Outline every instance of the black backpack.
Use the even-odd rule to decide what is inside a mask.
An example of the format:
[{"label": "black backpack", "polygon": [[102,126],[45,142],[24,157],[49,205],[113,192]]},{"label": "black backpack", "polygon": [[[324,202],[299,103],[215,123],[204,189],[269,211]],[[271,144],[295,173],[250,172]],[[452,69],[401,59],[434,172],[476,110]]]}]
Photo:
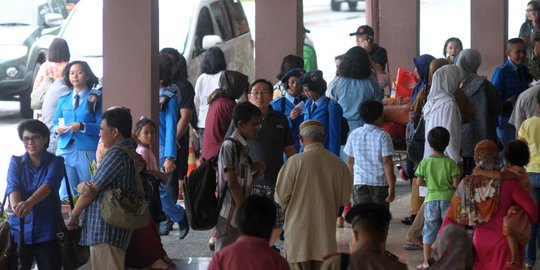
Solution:
[{"label": "black backpack", "polygon": [[[227,181],[218,198],[216,198],[217,176],[216,172],[218,155],[215,156],[207,160],[202,159],[200,166],[191,172],[190,175],[185,177],[183,186],[185,209],[190,227],[194,230],[207,230],[212,229],[216,225],[227,189]],[[234,139],[228,138],[224,140],[229,140],[235,143],[237,155],[239,152],[239,144]]]}]

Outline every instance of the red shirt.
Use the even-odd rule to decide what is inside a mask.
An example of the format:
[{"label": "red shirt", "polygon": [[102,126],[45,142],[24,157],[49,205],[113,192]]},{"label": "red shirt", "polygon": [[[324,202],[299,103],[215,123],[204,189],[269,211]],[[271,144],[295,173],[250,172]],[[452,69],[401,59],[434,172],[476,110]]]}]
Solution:
[{"label": "red shirt", "polygon": [[234,107],[236,103],[233,99],[226,97],[219,97],[212,102],[209,106],[206,118],[203,137],[202,154],[203,159],[209,159],[216,156],[224,140],[227,131],[232,120],[232,115]]},{"label": "red shirt", "polygon": [[226,247],[214,254],[207,269],[209,270],[230,269],[255,270],[286,270],[290,269],[286,260],[276,251],[270,248],[269,245],[268,240],[257,237],[242,235],[234,243]]}]

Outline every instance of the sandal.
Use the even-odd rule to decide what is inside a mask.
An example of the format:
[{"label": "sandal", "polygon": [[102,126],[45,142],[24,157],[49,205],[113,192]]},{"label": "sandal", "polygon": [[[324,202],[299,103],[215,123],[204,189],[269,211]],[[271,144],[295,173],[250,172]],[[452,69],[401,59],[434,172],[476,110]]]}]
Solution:
[{"label": "sandal", "polygon": [[418,268],[416,269],[420,270],[424,270],[429,268],[430,267],[429,264],[426,264],[422,263],[416,267]]}]

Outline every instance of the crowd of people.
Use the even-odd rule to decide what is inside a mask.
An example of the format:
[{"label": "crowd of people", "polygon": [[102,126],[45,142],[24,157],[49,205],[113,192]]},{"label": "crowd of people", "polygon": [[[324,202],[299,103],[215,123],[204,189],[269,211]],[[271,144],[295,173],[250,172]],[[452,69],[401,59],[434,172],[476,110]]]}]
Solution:
[{"label": "crowd of people", "polygon": [[[81,244],[90,247],[92,269],[123,269],[127,267],[161,269],[176,269],[161,243],[160,235],[166,235],[177,226],[181,240],[189,233],[189,225],[185,210],[177,203],[182,181],[187,174],[188,147],[195,145],[201,160],[217,159],[217,194],[225,194],[208,246],[215,251],[208,269],[346,269],[406,269],[406,265],[385,249],[391,217],[389,207],[396,195],[393,157],[396,153],[392,136],[382,127],[388,58],[386,50],[375,42],[373,29],[365,24],[350,35],[356,37],[356,45],[336,58],[336,77],[327,84],[320,70],[304,70],[306,59],[293,55],[284,56],[276,84],[261,78],[249,82],[247,75],[228,69],[224,53],[217,47],[207,49],[195,87],[187,80],[187,68],[185,58],[173,48],[161,49],[159,63],[159,89],[151,90],[160,95],[159,123],[143,116],[134,124],[130,109],[119,106],[103,109],[98,79],[85,61],[70,61],[69,48],[63,39],[55,39],[51,45],[48,59],[37,74],[34,89],[46,80],[52,82],[44,96],[40,120],[27,120],[19,125],[18,134],[27,151],[20,157],[13,156],[9,166],[7,192],[13,213],[8,219],[15,245],[24,245],[27,252],[15,255],[27,270],[35,259],[40,269],[60,269],[56,216],[60,216],[60,206],[72,193],[77,202],[64,226],[71,230],[82,228]],[[424,259],[417,269],[532,269],[536,260],[540,190],[540,64],[536,57],[540,54],[539,7],[534,1],[528,4],[528,18],[519,37],[506,42],[507,61],[493,72],[491,81],[477,74],[481,61],[481,52],[473,48],[465,50],[459,38],[449,38],[444,45],[444,59],[425,54],[413,58],[418,83],[412,92],[406,141],[420,150],[410,155],[401,177],[411,182],[411,214],[401,221],[410,226],[405,249],[422,249]],[[102,214],[108,190],[113,190],[133,202],[143,197],[151,218],[140,227],[114,226]],[[337,254],[336,229],[344,218],[350,226],[353,238],[349,253]],[[284,240],[284,258],[275,244],[280,237]],[[467,237],[466,228],[474,227],[472,241]],[[151,149],[154,140],[158,140],[159,149]]]}]

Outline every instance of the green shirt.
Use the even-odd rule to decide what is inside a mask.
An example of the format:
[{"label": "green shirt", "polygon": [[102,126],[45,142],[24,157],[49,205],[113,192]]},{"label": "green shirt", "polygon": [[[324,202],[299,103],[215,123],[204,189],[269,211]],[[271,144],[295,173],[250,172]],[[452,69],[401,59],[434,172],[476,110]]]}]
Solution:
[{"label": "green shirt", "polygon": [[424,179],[427,189],[427,194],[424,201],[425,202],[440,200],[451,200],[454,193],[453,179],[461,175],[458,165],[453,160],[446,156],[430,156],[423,159],[416,170],[415,175]]},{"label": "green shirt", "polygon": [[318,69],[317,64],[317,60],[316,53],[314,49],[314,48],[307,44],[304,44],[303,49],[304,69],[306,72],[313,71]]}]

